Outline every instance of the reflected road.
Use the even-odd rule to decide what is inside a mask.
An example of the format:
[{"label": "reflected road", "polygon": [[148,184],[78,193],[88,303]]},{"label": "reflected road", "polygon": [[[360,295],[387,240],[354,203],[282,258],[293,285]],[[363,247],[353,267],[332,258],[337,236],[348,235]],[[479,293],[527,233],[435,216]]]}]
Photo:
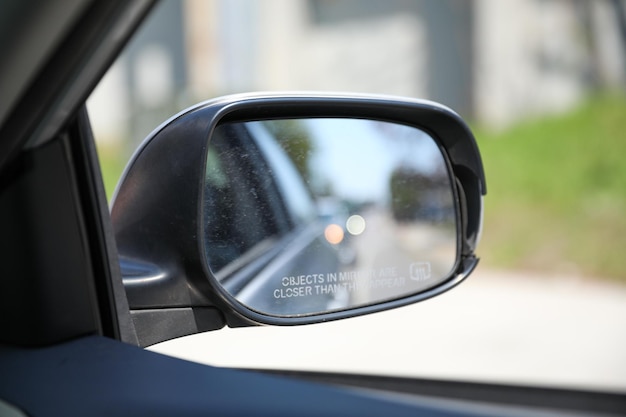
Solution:
[{"label": "reflected road", "polygon": [[[448,276],[454,262],[456,251],[456,242],[455,231],[450,227],[432,225],[426,222],[410,222],[398,223],[392,219],[388,210],[371,208],[361,214],[365,220],[365,232],[353,238],[353,248],[356,253],[356,263],[351,267],[359,271],[377,271],[379,276],[383,275],[401,280],[403,284],[399,286],[380,286],[364,289],[353,295],[353,304],[359,304],[374,300],[383,300],[421,291],[434,286],[440,282],[442,277]],[[410,266],[418,264],[428,265],[428,275],[417,276]],[[379,271],[393,271],[385,275]]]}]

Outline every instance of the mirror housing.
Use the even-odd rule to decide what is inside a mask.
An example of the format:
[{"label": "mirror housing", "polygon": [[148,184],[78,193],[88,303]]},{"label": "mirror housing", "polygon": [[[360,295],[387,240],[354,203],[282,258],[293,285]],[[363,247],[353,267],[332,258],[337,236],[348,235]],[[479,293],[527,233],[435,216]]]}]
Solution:
[{"label": "mirror housing", "polygon": [[[474,254],[479,238],[482,219],[482,196],[486,193],[485,180],[479,152],[470,130],[458,115],[444,106],[428,101],[364,95],[288,95],[239,95],[220,98],[196,105],[178,114],[159,127],[144,141],[125,170],[113,200],[112,219],[121,261],[122,272],[133,319],[142,345],[148,345],[188,334],[221,328],[225,325],[233,327],[263,324],[290,325],[313,323],[365,314],[410,304],[435,296],[457,285],[474,269],[478,260]],[[445,159],[449,171],[457,221],[458,251],[454,269],[433,287],[394,298],[337,310],[282,316],[258,311],[240,302],[220,285],[205,257],[204,224],[205,209],[203,200],[209,145],[217,127],[224,124],[264,120],[310,118],[368,119],[416,128],[433,138]],[[263,262],[260,256],[253,262]]]}]

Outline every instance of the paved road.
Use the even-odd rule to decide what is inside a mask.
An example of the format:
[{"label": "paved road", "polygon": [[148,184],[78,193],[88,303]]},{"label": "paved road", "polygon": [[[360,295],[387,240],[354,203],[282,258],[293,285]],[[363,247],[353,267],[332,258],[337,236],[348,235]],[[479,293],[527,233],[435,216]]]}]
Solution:
[{"label": "paved road", "polygon": [[373,315],[334,322],[300,327],[227,329],[174,340],[155,346],[153,350],[191,360],[221,366],[315,370],[533,384],[579,387],[626,392],[626,286],[562,277],[543,277],[507,272],[484,271],[479,269],[465,282],[448,293],[419,304]]}]

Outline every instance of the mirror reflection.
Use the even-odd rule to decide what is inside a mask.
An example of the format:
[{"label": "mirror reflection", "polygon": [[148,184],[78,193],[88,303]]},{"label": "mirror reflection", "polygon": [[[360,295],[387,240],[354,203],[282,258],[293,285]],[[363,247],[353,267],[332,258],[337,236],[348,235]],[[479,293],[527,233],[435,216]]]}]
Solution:
[{"label": "mirror reflection", "polygon": [[261,313],[279,316],[315,314],[373,304],[421,292],[439,284],[451,274],[457,260],[457,218],[450,176],[444,157],[433,138],[417,128],[375,120],[310,118],[229,123],[219,124],[211,137],[208,150],[203,202],[205,255],[212,273],[224,288],[241,303]]}]

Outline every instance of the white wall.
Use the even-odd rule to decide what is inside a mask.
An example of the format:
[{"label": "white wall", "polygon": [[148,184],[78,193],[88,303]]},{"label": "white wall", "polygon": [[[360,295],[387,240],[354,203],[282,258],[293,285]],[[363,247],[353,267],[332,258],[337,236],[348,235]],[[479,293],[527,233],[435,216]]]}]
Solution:
[{"label": "white wall", "polygon": [[[586,40],[585,28],[575,2],[568,0],[511,0],[507,1],[477,0],[475,34],[476,73],[475,80],[476,113],[481,121],[496,127],[504,127],[518,120],[541,114],[562,112],[575,106],[589,89],[588,81],[594,57]],[[592,35],[597,41],[600,75],[609,87],[623,81],[623,47],[619,45],[616,20],[609,2],[589,1],[594,17]]]}]

